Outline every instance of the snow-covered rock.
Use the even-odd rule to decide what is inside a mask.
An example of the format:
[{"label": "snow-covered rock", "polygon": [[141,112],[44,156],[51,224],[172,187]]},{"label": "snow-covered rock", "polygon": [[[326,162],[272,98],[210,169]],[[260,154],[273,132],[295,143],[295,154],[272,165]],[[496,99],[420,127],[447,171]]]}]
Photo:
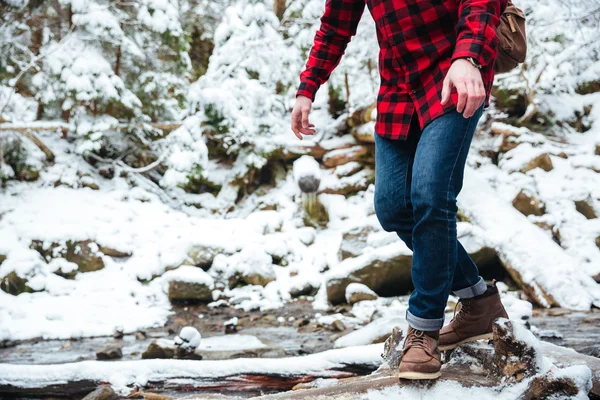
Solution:
[{"label": "snow-covered rock", "polygon": [[201,335],[199,331],[195,328],[191,326],[187,326],[182,328],[178,336],[174,337],[174,344],[179,348],[185,351],[191,352],[200,346],[201,340]]},{"label": "snow-covered rock", "polygon": [[374,300],[378,298],[377,294],[364,284],[356,283],[351,283],[346,287],[345,294],[346,301],[349,305],[353,305],[361,301],[370,300]]},{"label": "snow-covered rock", "polygon": [[184,265],[174,270],[169,271],[162,275],[161,280],[168,283],[168,295],[170,300],[175,301],[188,301],[209,302],[213,300],[212,295],[212,291],[215,287],[213,278],[199,267],[187,266]]}]

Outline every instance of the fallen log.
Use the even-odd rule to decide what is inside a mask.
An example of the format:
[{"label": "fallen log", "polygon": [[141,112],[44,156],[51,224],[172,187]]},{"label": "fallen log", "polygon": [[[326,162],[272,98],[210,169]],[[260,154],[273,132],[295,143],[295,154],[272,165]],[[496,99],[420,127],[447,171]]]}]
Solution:
[{"label": "fallen log", "polygon": [[[556,368],[568,368],[580,365],[582,369],[589,368],[592,372],[592,388],[589,396],[598,396],[598,385],[600,381],[600,360],[574,352],[573,350],[538,341],[525,327],[513,321],[504,319],[496,322],[494,328],[494,346],[482,341],[464,344],[449,354],[442,368],[442,376],[437,380],[420,382],[400,380],[395,376],[401,352],[402,332],[396,328],[385,346],[383,356],[387,362],[378,371],[368,376],[347,378],[319,387],[310,387],[310,384],[299,385],[295,391],[259,397],[266,400],[285,399],[295,400],[324,399],[353,399],[364,398],[361,394],[384,389],[408,386],[412,389],[429,389],[449,381],[457,382],[463,387],[492,388],[490,393],[499,393],[509,385],[526,378],[530,378],[527,386],[520,386],[520,399],[540,399],[562,394],[569,395],[577,394],[582,388],[581,382],[577,383],[571,376],[563,376]],[[427,398],[427,392],[422,392],[423,398]],[[549,367],[548,361],[554,365]]]},{"label": "fallen log", "polygon": [[490,245],[496,249],[499,258],[507,271],[533,302],[545,308],[556,306],[576,310],[588,310],[592,306],[600,306],[600,287],[591,277],[584,273],[585,269],[580,266],[577,260],[568,254],[546,234],[544,230],[531,222],[508,202],[504,202],[492,187],[480,176],[478,171],[468,167],[465,172],[465,177],[463,189],[458,198],[458,206],[470,220],[472,224],[484,230]]},{"label": "fallen log", "polygon": [[274,359],[261,358],[209,361],[162,359],[119,361],[88,361],[51,365],[0,364],[0,399],[6,396],[37,397],[63,397],[80,398],[95,390],[101,383],[108,383],[122,389],[135,387],[145,389],[165,388],[171,391],[192,391],[222,393],[244,393],[248,395],[258,395],[265,392],[278,392],[292,389],[295,385],[322,378],[344,378],[371,373],[381,365],[380,356],[382,345],[355,346],[350,349],[336,349],[306,356]]}]

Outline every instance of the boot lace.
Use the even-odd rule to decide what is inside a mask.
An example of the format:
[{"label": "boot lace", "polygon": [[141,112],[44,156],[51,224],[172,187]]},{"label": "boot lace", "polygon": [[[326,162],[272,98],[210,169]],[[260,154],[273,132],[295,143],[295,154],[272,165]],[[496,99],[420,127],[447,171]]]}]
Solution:
[{"label": "boot lace", "polygon": [[406,350],[410,347],[416,347],[420,348],[425,349],[425,335],[424,331],[422,331],[414,329],[408,336],[407,339],[407,343]]},{"label": "boot lace", "polygon": [[[467,316],[470,314],[471,310],[470,306],[471,302],[464,302],[459,300],[456,304],[454,310],[453,320],[457,322],[458,323],[464,322]],[[458,312],[457,309],[460,303],[461,306],[459,310],[458,308]]]}]

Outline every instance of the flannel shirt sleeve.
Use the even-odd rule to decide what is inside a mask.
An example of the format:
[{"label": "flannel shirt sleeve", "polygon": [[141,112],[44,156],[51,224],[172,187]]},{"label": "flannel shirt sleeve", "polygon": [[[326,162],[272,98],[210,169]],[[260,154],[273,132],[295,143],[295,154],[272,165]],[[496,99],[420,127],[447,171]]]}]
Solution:
[{"label": "flannel shirt sleeve", "polygon": [[457,40],[453,54],[452,61],[459,58],[465,58],[472,57],[484,67],[494,63],[497,55],[497,50],[499,41],[496,31],[500,21],[500,17],[507,5],[508,0],[459,0],[459,21],[456,27]]},{"label": "flannel shirt sleeve", "polygon": [[365,7],[365,0],[326,0],[325,11],[320,20],[320,26],[315,35],[314,39],[305,68],[300,75],[300,83],[295,96],[303,95],[314,101],[316,93],[320,86],[327,81],[334,68],[338,65],[350,40],[354,36]]}]

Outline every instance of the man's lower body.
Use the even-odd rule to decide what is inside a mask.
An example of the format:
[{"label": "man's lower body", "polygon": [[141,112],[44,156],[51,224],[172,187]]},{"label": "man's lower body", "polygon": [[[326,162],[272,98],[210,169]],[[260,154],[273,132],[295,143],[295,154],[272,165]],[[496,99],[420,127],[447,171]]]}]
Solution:
[{"label": "man's lower body", "polygon": [[[421,131],[417,120],[413,119],[407,141],[391,140],[375,134],[375,211],[384,230],[396,233],[414,253],[411,273],[414,289],[410,297],[406,318],[410,327],[405,344],[400,370],[401,377],[416,379],[429,379],[438,377],[441,364],[438,346],[448,348],[474,337],[483,338],[491,331],[491,320],[506,314],[500,302],[495,286],[488,286],[480,276],[477,267],[457,238],[456,218],[457,210],[456,199],[462,187],[464,170],[469,149],[478,121],[483,111],[483,105],[470,119],[454,110],[434,119]],[[439,333],[444,323],[444,313],[448,297],[452,291],[462,302],[479,311],[474,312],[475,319],[468,317],[469,306],[445,330],[450,331]],[[480,310],[483,303],[486,309]],[[482,303],[479,299],[488,299]]]}]

